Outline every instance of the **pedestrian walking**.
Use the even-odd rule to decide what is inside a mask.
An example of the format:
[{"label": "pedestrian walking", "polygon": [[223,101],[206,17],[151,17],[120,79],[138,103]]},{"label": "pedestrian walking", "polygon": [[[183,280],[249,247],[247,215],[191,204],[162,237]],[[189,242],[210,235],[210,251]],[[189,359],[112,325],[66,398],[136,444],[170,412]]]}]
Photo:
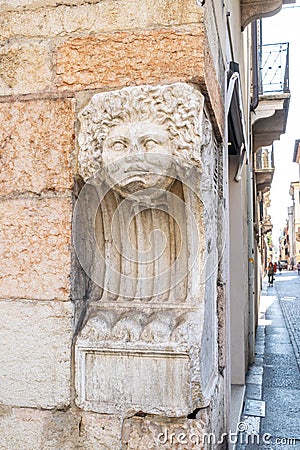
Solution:
[{"label": "pedestrian walking", "polygon": [[297,265],[298,275],[300,275],[300,263],[299,261]]},{"label": "pedestrian walking", "polygon": [[273,286],[274,278],[274,266],[272,262],[270,262],[268,266],[268,280],[269,286]]},{"label": "pedestrian walking", "polygon": [[278,265],[279,275],[283,274],[282,273],[282,266],[280,262],[281,261],[278,261]]}]

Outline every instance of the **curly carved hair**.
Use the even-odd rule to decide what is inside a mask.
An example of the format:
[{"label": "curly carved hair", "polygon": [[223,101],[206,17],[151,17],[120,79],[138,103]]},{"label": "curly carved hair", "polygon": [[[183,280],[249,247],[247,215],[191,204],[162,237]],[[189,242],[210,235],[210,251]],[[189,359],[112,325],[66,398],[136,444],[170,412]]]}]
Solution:
[{"label": "curly carved hair", "polygon": [[111,128],[125,122],[137,122],[150,121],[165,128],[173,142],[174,155],[201,166],[200,156],[202,135],[203,106],[204,98],[196,88],[184,83],[177,83],[172,85],[152,86],[141,86],[124,88],[120,90],[95,94],[89,103],[79,114],[79,119],[81,127],[78,139],[80,149],[78,158],[79,172],[85,180],[95,174],[102,166],[102,144]]}]

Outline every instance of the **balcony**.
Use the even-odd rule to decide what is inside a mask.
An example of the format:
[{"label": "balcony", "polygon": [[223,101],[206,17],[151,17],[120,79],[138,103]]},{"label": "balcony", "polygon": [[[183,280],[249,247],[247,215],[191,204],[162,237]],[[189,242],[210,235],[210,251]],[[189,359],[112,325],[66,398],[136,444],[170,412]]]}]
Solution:
[{"label": "balcony", "polygon": [[267,215],[262,222],[262,234],[266,234],[272,231],[273,227],[272,223],[271,222],[271,216],[269,215]]},{"label": "balcony", "polygon": [[[294,148],[293,161],[299,164],[300,164],[300,139],[297,139],[295,142]],[[298,174],[300,175],[300,173]],[[300,176],[299,177],[300,180]]]},{"label": "balcony", "polygon": [[278,43],[280,44],[261,45],[259,51],[259,104],[252,118],[254,145],[254,152],[260,148],[271,145],[274,140],[278,140],[281,134],[285,132],[290,99],[289,82],[289,43]]},{"label": "balcony", "polygon": [[255,155],[255,164],[254,168],[257,190],[257,191],[266,192],[270,190],[275,168],[274,163],[274,156],[273,147],[272,146],[268,147],[264,147],[258,150]]},{"label": "balcony", "polygon": [[260,52],[260,69],[259,92],[261,96],[266,95],[280,93],[289,93],[289,43],[281,43],[277,44],[262,45]]},{"label": "balcony", "polygon": [[241,15],[242,29],[244,29],[248,24],[254,20],[264,17],[268,17],[273,15],[279,12],[283,4],[294,3],[297,1],[295,0],[255,0],[257,1],[249,0],[241,0]]}]

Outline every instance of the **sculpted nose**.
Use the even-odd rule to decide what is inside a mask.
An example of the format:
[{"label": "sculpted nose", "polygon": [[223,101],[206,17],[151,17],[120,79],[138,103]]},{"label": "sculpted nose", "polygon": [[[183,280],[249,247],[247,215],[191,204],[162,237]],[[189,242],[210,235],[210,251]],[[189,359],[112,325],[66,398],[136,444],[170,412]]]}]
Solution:
[{"label": "sculpted nose", "polygon": [[144,152],[143,148],[139,143],[139,142],[135,140],[131,144],[130,152],[133,154],[140,154]]}]

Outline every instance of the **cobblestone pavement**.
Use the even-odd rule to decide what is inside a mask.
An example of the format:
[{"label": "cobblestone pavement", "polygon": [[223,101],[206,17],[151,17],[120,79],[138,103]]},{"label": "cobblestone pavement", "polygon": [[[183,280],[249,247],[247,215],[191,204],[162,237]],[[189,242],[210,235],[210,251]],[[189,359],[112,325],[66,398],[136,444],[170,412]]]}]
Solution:
[{"label": "cobblestone pavement", "polygon": [[273,287],[268,287],[264,280],[261,296],[259,322],[256,336],[255,361],[248,371],[246,382],[245,405],[238,429],[241,431],[236,448],[238,450],[300,450],[300,372],[299,367],[300,329],[300,276],[295,272],[284,271],[281,275],[276,275],[276,279]]},{"label": "cobblestone pavement", "polygon": [[296,271],[294,272],[285,272],[281,275],[276,276],[275,286],[277,291],[280,303],[292,344],[299,369],[300,371],[300,277]]}]

